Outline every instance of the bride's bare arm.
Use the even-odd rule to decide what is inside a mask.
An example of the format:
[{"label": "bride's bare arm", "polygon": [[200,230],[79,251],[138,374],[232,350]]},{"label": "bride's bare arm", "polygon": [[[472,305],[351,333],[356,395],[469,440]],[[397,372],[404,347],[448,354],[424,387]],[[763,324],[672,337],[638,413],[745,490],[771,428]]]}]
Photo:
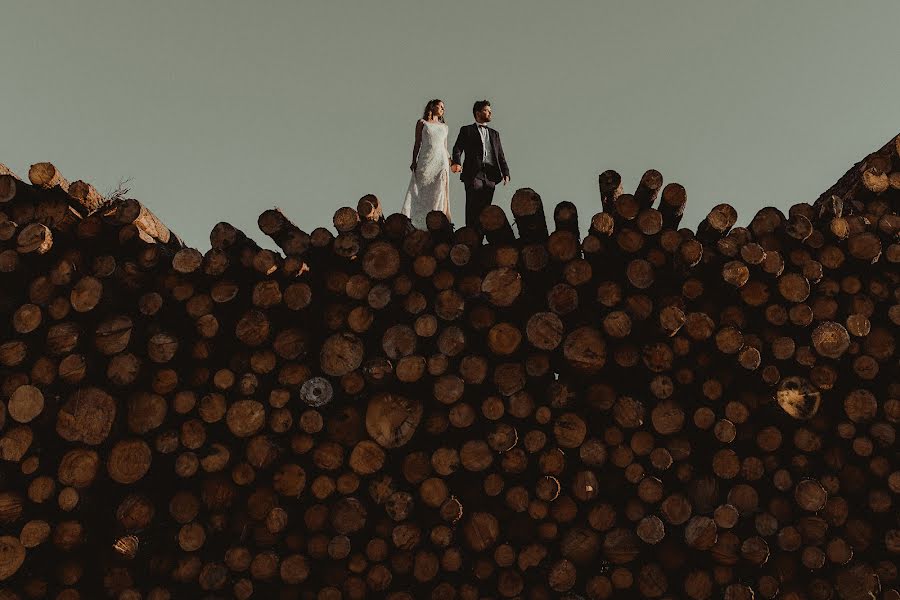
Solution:
[{"label": "bride's bare arm", "polygon": [[464,149],[464,128],[460,128],[460,130],[452,152],[451,161],[451,165],[459,165],[461,162]]},{"label": "bride's bare arm", "polygon": [[424,122],[420,119],[416,124],[415,135],[415,139],[413,151],[412,156],[412,162],[409,168],[413,171],[415,171],[416,167],[418,153],[420,148],[422,135],[422,130],[424,126]]}]

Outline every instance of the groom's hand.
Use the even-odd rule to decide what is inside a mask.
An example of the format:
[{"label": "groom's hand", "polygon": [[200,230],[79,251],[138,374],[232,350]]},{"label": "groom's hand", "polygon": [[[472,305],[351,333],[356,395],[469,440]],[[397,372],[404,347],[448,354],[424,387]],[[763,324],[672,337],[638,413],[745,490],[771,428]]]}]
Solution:
[{"label": "groom's hand", "polygon": [[508,176],[504,176],[502,180],[504,187],[510,181],[510,177]]},{"label": "groom's hand", "polygon": [[453,173],[457,173],[461,172],[462,168],[459,164],[452,164],[451,166],[451,170]]}]

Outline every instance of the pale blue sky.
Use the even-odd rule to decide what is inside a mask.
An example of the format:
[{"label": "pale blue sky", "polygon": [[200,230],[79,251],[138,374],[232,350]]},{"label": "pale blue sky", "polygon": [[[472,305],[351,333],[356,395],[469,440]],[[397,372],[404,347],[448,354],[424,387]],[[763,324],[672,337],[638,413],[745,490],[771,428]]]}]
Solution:
[{"label": "pale blue sky", "polygon": [[[900,5],[897,1],[664,2],[402,1],[357,2],[111,1],[46,2],[0,0],[4,72],[0,86],[0,160],[25,177],[30,163],[52,160],[70,180],[86,179],[104,193],[129,176],[133,195],[144,202],[189,243],[205,250],[212,225],[225,219],[272,248],[255,224],[259,212],[277,204],[304,230],[331,225],[332,212],[369,192],[380,196],[388,212],[398,211],[408,182],[414,124],[429,97],[444,98],[451,135],[470,121],[473,100],[490,98],[512,174],[511,186],[499,189],[494,201],[507,209],[515,187],[534,187],[543,197],[549,215],[557,201],[576,202],[584,228],[598,208],[597,173],[610,167],[622,173],[628,192],[648,167],[687,187],[689,202],[683,224],[693,226],[718,202],[737,205],[742,225],[764,204],[782,207],[813,199],[857,160],[900,131],[900,81],[894,73]],[[450,186],[455,222],[463,221],[464,191],[456,176]]]}]

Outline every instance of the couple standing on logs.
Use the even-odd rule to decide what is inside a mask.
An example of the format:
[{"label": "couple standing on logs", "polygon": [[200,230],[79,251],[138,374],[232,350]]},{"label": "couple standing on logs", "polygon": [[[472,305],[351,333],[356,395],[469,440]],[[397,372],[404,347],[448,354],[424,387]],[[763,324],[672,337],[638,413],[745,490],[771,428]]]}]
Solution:
[{"label": "couple standing on logs", "polygon": [[[496,184],[506,185],[510,179],[509,172],[498,131],[487,126],[493,116],[490,102],[486,100],[475,101],[473,108],[475,123],[461,127],[451,155],[447,148],[448,128],[444,121],[444,102],[438,99],[428,101],[422,118],[416,124],[410,182],[401,212],[411,218],[413,225],[426,230],[425,218],[430,211],[442,211],[450,218],[449,193],[449,172],[460,173],[466,192],[465,225],[478,228],[481,210],[491,204]],[[462,154],[465,160],[460,164]]]}]

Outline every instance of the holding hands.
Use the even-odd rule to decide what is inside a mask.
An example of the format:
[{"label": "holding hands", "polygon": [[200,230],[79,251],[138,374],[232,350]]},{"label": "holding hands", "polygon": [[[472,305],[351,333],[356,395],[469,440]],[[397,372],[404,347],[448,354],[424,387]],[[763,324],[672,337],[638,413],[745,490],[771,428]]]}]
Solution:
[{"label": "holding hands", "polygon": [[[459,164],[451,162],[450,170],[454,173],[460,173],[462,170],[462,166]],[[508,184],[510,180],[510,176],[505,176],[501,179],[504,186]]]}]

